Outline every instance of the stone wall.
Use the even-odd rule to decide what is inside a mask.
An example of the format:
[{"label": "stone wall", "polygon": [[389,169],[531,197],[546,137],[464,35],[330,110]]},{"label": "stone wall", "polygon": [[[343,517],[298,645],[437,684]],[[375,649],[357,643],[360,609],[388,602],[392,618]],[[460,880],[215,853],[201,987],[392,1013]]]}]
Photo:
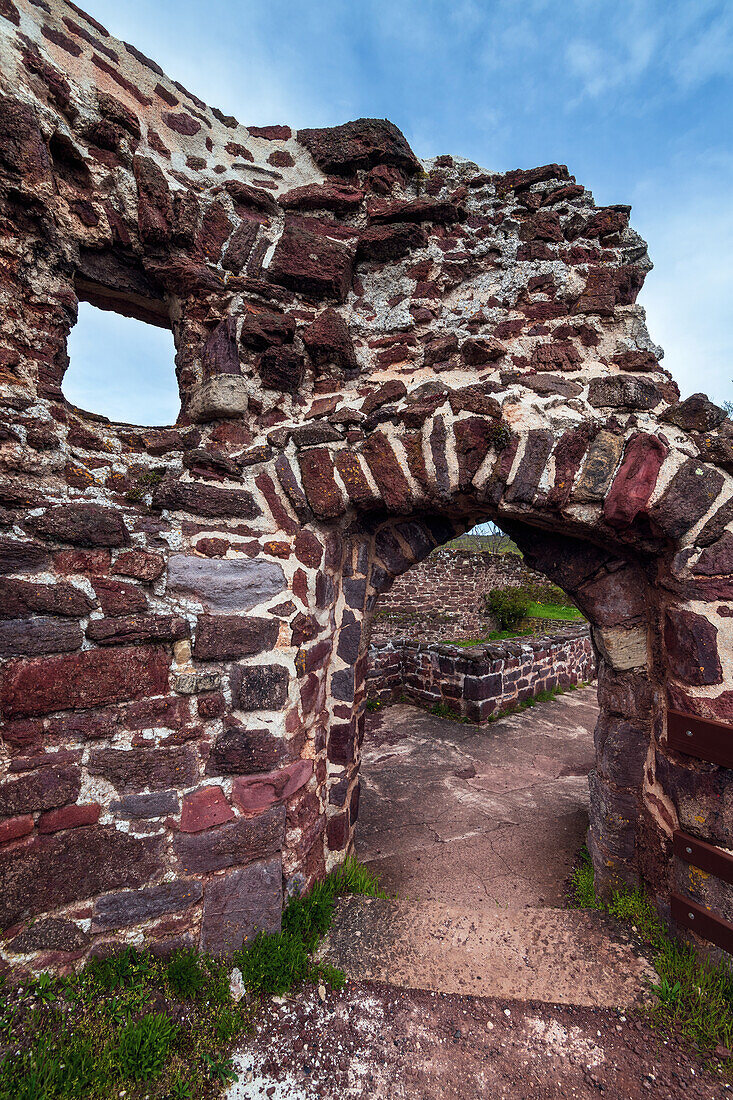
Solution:
[{"label": "stone wall", "polygon": [[[563,164],[491,173],[449,154],[420,163],[395,125],[374,118],[295,132],[288,125],[246,126],[200,99],[67,0],[3,0],[0,4],[0,713],[0,957],[9,965],[64,967],[121,943],[192,944],[227,953],[261,929],[277,928],[286,894],[319,879],[350,852],[357,815],[369,634],[374,609],[395,578],[481,520],[494,520],[509,533],[531,566],[564,588],[588,618],[599,657],[599,723],[589,842],[600,890],[642,879],[664,913],[674,883],[673,832],[680,823],[711,843],[729,845],[733,824],[729,771],[672,750],[666,736],[669,707],[728,723],[733,716],[733,422],[701,394],[681,401],[635,301],[651,262],[624,206],[599,207]],[[116,424],[72,406],[63,394],[68,338],[81,300],[172,329],[181,402],[177,424],[153,429]],[[705,880],[694,889],[733,920],[733,888]]]},{"label": "stone wall", "polygon": [[434,552],[396,580],[392,587],[380,597],[372,627],[371,642],[383,641],[404,635],[424,641],[444,641],[483,637],[498,625],[484,607],[484,596],[497,587],[506,587],[524,584],[547,584],[546,578],[529,569],[517,554],[493,555],[489,553],[444,548]]},{"label": "stone wall", "polygon": [[588,627],[566,628],[561,634],[514,641],[505,641],[472,647],[390,641],[372,645],[367,683],[367,698],[384,703],[405,699],[426,707],[442,704],[474,722],[483,722],[502,710],[534,697],[542,691],[587,682],[595,678],[596,664]]}]

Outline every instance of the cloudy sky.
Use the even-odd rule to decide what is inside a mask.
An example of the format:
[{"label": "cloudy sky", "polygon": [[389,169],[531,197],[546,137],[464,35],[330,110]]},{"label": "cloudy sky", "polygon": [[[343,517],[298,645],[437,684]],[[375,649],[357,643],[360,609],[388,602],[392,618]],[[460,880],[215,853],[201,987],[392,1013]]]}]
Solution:
[{"label": "cloudy sky", "polygon": [[[647,309],[649,327],[684,395],[702,390],[718,401],[733,399],[733,2],[725,0],[239,0],[86,0],[86,8],[116,36],[132,42],[208,103],[253,125],[286,122],[296,127],[332,125],[363,116],[388,117],[402,129],[419,157],[453,152],[496,172],[551,162],[565,163],[601,204],[631,203],[633,226],[646,238],[654,265],[639,300]],[[178,408],[172,385],[172,341],[169,334],[154,332],[155,350],[144,355],[136,325],[86,308],[72,340],[67,396],[96,411],[151,424],[173,420]],[[113,323],[116,369],[107,376],[120,378],[123,364],[137,362],[137,378],[106,393],[94,388],[96,326]]]}]

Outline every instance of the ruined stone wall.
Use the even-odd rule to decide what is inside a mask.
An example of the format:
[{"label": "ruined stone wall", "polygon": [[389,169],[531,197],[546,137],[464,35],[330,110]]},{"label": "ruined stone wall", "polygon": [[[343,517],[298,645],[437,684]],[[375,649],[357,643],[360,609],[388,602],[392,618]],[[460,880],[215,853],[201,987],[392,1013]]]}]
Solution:
[{"label": "ruined stone wall", "polygon": [[595,660],[588,627],[573,627],[554,635],[468,647],[389,641],[371,645],[366,685],[367,698],[383,703],[408,700],[428,708],[440,703],[476,723],[484,722],[501,711],[557,687],[564,688],[593,680],[595,676]]},{"label": "ruined stone wall", "polygon": [[445,549],[434,552],[396,580],[392,587],[380,597],[372,625],[371,641],[376,642],[407,636],[419,639],[423,642],[482,637],[498,626],[486,609],[484,597],[494,589],[525,584],[546,584],[546,579],[528,568],[517,554],[495,555],[484,552]]},{"label": "ruined stone wall", "polygon": [[[671,750],[667,737],[668,706],[723,721],[733,718],[733,424],[700,394],[681,403],[635,301],[651,262],[624,206],[599,206],[562,164],[496,173],[447,155],[421,163],[393,124],[367,118],[332,128],[248,127],[206,104],[67,0],[0,0],[0,714],[0,920],[3,964],[74,966],[90,951],[143,940],[163,950],[184,941],[227,952],[261,928],[277,928],[286,893],[311,883],[350,851],[356,819],[369,631],[375,605],[396,577],[480,520],[497,519],[536,569],[563,586],[588,618],[599,659],[599,721],[589,840],[600,888],[643,880],[664,913],[675,874],[671,837],[680,821],[712,843],[729,844],[733,824],[727,771]],[[61,389],[79,300],[173,329],[181,406],[175,426],[145,428],[112,423],[70,405]],[[733,909],[731,889],[721,886],[714,903]]]}]

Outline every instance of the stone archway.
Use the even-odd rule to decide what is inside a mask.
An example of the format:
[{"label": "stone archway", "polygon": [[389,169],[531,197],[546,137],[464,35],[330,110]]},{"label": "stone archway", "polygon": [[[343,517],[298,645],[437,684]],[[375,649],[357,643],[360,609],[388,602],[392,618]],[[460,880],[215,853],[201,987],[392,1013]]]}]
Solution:
[{"label": "stone archway", "polygon": [[[3,263],[1,499],[3,781],[0,791],[3,957],[34,956],[35,965],[60,965],[139,933],[163,946],[190,940],[217,952],[233,948],[257,926],[276,927],[285,890],[309,883],[346,854],[352,831],[363,706],[364,622],[389,579],[474,520],[496,517],[520,540],[531,562],[576,596],[592,621],[601,660],[599,766],[593,794],[593,854],[602,883],[642,879],[666,913],[671,891],[691,885],[675,875],[673,835],[678,826],[716,846],[730,842],[729,752],[717,726],[731,718],[731,423],[701,395],[681,402],[634,302],[650,263],[625,207],[599,207],[561,164],[497,174],[448,156],[421,164],[393,124],[369,119],[321,130],[246,127],[202,102],[71,4],[6,0],[0,15],[0,228]],[[80,298],[174,328],[183,413],[174,427],[148,430],[104,422],[66,404],[61,393],[66,339]],[[712,877],[696,887],[699,900],[731,918],[730,887]],[[669,709],[702,719],[703,732],[680,753]]]}]

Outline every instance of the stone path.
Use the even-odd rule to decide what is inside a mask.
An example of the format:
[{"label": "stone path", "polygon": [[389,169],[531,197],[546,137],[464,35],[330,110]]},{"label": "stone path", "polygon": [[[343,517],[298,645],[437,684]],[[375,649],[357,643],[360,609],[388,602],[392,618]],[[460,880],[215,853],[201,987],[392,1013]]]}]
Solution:
[{"label": "stone path", "polygon": [[376,980],[410,989],[494,997],[512,1001],[534,1000],[551,1003],[628,1009],[642,1004],[656,975],[646,960],[638,955],[630,943],[620,941],[618,931],[596,913],[553,909],[500,910],[486,905],[447,906],[436,902],[411,902],[350,897],[340,901],[328,939],[322,947],[321,956],[355,980]]},{"label": "stone path", "polygon": [[386,890],[403,898],[440,901],[450,904],[487,903],[503,908],[562,905],[566,882],[584,839],[588,821],[588,773],[594,764],[593,731],[598,711],[595,686],[590,686],[482,727],[440,718],[410,705],[394,705],[369,715],[363,750],[360,818],[356,834],[357,855],[377,873]]}]

